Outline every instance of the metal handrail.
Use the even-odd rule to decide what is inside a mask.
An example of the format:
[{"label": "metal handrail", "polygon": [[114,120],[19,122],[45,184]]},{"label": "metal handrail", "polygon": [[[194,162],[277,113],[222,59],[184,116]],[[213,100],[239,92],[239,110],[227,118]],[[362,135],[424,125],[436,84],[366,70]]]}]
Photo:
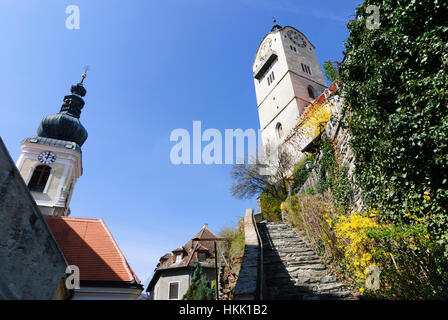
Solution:
[{"label": "metal handrail", "polygon": [[257,295],[258,300],[263,300],[263,244],[255,219],[253,211],[252,213],[252,219],[253,223],[257,236],[259,244],[259,253],[258,270],[258,274],[257,279],[258,277],[258,281],[257,288],[258,286]]}]

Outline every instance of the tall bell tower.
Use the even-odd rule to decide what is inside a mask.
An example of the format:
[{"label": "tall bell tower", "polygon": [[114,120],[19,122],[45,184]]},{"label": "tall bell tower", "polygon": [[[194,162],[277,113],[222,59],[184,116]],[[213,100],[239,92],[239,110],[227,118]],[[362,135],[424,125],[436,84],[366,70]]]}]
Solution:
[{"label": "tall bell tower", "polygon": [[86,74],[84,73],[80,82],[71,86],[71,93],[65,96],[59,113],[46,116],[39,125],[36,136],[29,137],[21,142],[21,153],[16,165],[43,215],[66,216],[70,214],[69,204],[76,181],[82,174],[82,156],[81,147],[87,138],[88,133],[79,120],[82,109],[85,103],[83,97],[87,94],[83,84]]},{"label": "tall bell tower", "polygon": [[281,143],[288,134],[296,125],[305,108],[327,88],[326,83],[316,53],[315,48],[303,33],[290,26],[282,27],[276,23],[271,30],[264,38],[258,48],[253,66],[253,72],[259,117],[262,139],[265,147],[269,141],[275,144]]}]

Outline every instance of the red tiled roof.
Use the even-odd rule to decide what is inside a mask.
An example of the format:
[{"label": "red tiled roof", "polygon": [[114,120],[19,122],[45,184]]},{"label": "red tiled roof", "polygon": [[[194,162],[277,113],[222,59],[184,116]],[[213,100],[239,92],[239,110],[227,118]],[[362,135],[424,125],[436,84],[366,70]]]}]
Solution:
[{"label": "red tiled roof", "polygon": [[131,282],[134,280],[138,283],[141,282],[133,272],[111,234],[101,219],[76,218],[64,217],[45,216],[46,221],[56,240],[68,263],[69,264],[78,266],[80,270],[80,280],[95,281],[108,281]]},{"label": "red tiled roof", "polygon": [[[202,229],[190,240],[183,246],[172,251],[173,253],[177,253],[180,249],[184,249],[186,254],[184,254],[182,258],[180,263],[175,263],[176,259],[176,254],[166,254],[160,258],[159,263],[155,269],[164,269],[173,267],[175,268],[189,266],[194,266],[193,259],[196,255],[198,251],[207,251],[214,254],[214,239],[218,239],[215,234],[214,235],[205,224]],[[194,247],[192,248],[193,239],[196,239],[194,243]]]}]

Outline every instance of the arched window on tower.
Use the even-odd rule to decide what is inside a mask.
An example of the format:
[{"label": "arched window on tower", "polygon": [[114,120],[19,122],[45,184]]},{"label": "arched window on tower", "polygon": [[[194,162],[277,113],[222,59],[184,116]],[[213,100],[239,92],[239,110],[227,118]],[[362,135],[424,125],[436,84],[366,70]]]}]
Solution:
[{"label": "arched window on tower", "polygon": [[313,88],[310,86],[308,86],[308,93],[310,98],[315,99],[315,96]]},{"label": "arched window on tower", "polygon": [[281,123],[277,123],[276,128],[277,135],[280,140],[283,136],[283,131]]},{"label": "arched window on tower", "polygon": [[47,183],[51,170],[52,169],[48,166],[44,165],[41,165],[36,167],[30,180],[28,184],[28,187],[30,191],[41,192],[43,192]]}]

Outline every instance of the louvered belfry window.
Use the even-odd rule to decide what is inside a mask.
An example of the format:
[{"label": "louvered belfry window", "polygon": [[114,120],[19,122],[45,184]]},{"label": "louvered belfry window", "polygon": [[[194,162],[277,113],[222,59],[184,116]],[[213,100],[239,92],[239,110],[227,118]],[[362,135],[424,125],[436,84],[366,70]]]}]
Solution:
[{"label": "louvered belfry window", "polygon": [[28,187],[30,191],[39,192],[43,192],[47,183],[51,170],[52,169],[48,166],[42,165],[36,167],[30,180],[28,184]]}]

